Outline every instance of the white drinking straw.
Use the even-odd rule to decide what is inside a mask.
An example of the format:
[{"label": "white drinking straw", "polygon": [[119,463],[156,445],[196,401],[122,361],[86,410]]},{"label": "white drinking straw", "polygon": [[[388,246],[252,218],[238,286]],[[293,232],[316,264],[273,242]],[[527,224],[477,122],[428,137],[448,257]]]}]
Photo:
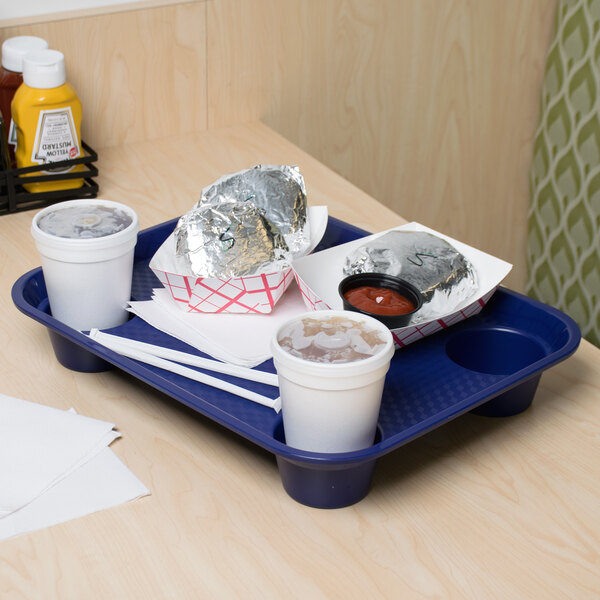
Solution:
[{"label": "white drinking straw", "polygon": [[201,357],[169,348],[101,332],[97,329],[92,329],[89,334],[92,339],[104,345],[112,343],[128,348],[132,351],[140,351],[148,354],[180,363],[253,381],[266,384],[275,387],[279,386],[277,375],[261,371]]},{"label": "white drinking straw", "polygon": [[176,363],[129,346],[120,342],[121,338],[107,334],[97,335],[102,332],[95,330],[90,330],[90,337],[102,345],[122,355],[180,375],[207,385],[236,395],[273,409],[278,413],[281,408],[281,401],[279,397],[274,399],[269,398],[244,388],[194,370]]}]

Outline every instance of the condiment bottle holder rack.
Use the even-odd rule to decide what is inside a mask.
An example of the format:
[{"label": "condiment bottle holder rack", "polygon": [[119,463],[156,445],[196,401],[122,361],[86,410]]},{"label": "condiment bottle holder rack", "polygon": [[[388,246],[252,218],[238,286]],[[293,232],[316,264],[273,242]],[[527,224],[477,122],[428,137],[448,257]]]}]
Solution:
[{"label": "condiment bottle holder rack", "polygon": [[[98,174],[98,167],[94,164],[98,158],[97,152],[82,140],[81,145],[86,154],[79,158],[51,163],[51,168],[64,168],[79,165],[84,165],[83,171],[51,174],[44,173],[49,167],[48,163],[30,167],[9,169],[0,171],[0,215],[42,208],[51,204],[65,200],[84,198],[96,198],[99,188],[94,179]],[[69,189],[40,192],[27,192],[23,187],[23,183],[32,183],[71,180],[74,179],[83,179],[85,183],[81,187]]]}]

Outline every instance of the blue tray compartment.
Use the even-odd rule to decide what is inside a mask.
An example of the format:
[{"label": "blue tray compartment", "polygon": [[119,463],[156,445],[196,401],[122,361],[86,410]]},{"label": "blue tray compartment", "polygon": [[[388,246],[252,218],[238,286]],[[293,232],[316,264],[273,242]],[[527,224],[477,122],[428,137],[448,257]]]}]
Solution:
[{"label": "blue tray compartment", "polygon": [[[305,505],[322,508],[338,508],[356,503],[368,493],[377,458],[400,447],[468,411],[495,417],[517,414],[531,405],[542,372],[575,352],[580,340],[580,332],[573,320],[559,311],[510,290],[499,288],[485,308],[479,314],[396,352],[386,379],[376,438],[372,446],[359,451],[339,454],[312,453],[288,447],[285,442],[281,416],[269,409],[227,393],[118,355],[54,319],[50,314],[42,270],[38,268],[23,275],[13,286],[12,295],[15,305],[24,313],[47,327],[57,359],[67,368],[85,372],[95,372],[116,366],[275,454],[284,488],[291,497]],[[135,253],[132,298],[136,300],[150,299],[152,288],[161,285],[148,267],[149,260],[177,223],[176,219],[140,232]],[[190,346],[156,330],[135,316],[124,324],[109,331],[115,334],[202,355]],[[366,232],[331,217],[319,250],[364,236]],[[224,379],[246,386],[262,394],[276,397],[277,391],[267,386],[220,375]],[[274,373],[273,361],[268,361],[256,368]]]}]

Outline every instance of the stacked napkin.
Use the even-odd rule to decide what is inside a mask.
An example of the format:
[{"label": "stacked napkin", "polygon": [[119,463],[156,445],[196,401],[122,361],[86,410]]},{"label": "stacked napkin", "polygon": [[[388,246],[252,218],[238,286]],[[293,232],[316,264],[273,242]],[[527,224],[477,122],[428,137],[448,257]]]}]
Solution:
[{"label": "stacked napkin", "polygon": [[148,490],[127,468],[108,447],[120,434],[114,430],[114,424],[79,415],[72,411],[64,411],[0,394],[0,540],[62,522],[120,504],[149,494]]},{"label": "stacked napkin", "polygon": [[288,320],[307,311],[294,281],[270,314],[190,313],[181,311],[167,289],[162,288],[154,289],[152,300],[130,302],[130,311],[154,327],[221,361],[247,367],[253,367],[271,358],[270,341],[277,329]]}]

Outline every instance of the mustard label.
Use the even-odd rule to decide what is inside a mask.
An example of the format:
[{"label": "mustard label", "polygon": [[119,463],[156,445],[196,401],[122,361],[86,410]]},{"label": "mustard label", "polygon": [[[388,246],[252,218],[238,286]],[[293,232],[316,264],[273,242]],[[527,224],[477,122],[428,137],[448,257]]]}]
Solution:
[{"label": "mustard label", "polygon": [[[32,163],[43,164],[72,159],[78,157],[81,153],[79,142],[70,106],[54,109],[40,110],[31,157]],[[74,167],[48,169],[47,173],[67,172],[73,169]]]}]

